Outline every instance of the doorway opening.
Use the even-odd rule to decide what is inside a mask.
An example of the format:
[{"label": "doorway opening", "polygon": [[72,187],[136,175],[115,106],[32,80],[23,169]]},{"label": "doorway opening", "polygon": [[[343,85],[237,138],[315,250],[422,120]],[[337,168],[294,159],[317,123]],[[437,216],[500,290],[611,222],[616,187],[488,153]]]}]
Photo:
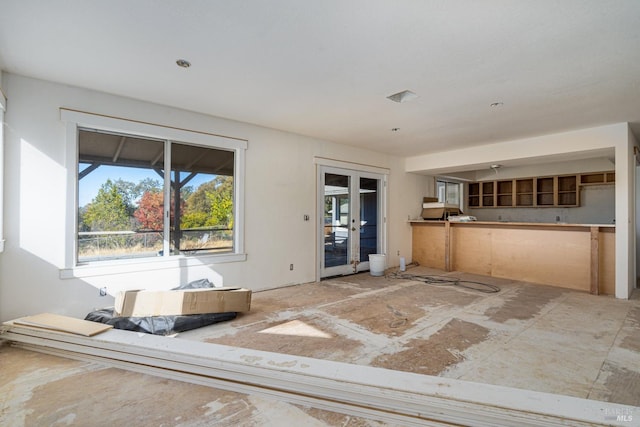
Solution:
[{"label": "doorway opening", "polygon": [[362,171],[358,171],[325,166],[320,166],[319,171],[319,193],[318,191],[319,221],[318,228],[320,247],[319,253],[320,278],[358,273],[369,269],[369,255],[384,253],[384,203],[385,175]]}]

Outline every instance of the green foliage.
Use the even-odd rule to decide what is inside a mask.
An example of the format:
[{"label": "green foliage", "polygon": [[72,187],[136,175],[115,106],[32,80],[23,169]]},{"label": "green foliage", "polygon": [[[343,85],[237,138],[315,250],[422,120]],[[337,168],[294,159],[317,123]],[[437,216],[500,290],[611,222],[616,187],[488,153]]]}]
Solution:
[{"label": "green foliage", "polygon": [[[120,231],[138,228],[150,230],[163,230],[163,195],[161,181],[147,178],[137,184],[120,179],[114,181],[108,180],[104,183],[91,203],[79,209],[79,231]],[[201,185],[195,190],[190,186],[185,186],[181,191],[181,228],[216,227],[233,228],[233,176],[217,176],[210,181]],[[174,211],[173,202],[170,207],[172,218]]]},{"label": "green foliage", "polygon": [[92,231],[117,231],[128,230],[132,227],[130,219],[132,210],[132,206],[126,202],[129,200],[124,192],[112,181],[109,178],[101,187],[96,196],[85,208],[82,217],[82,228]]},{"label": "green foliage", "polygon": [[207,212],[197,211],[193,212],[187,212],[182,216],[181,221],[181,229],[197,228],[205,226],[208,217]]},{"label": "green foliage", "polygon": [[150,192],[162,192],[162,181],[156,179],[148,178],[144,178],[136,184],[133,187],[131,191],[132,199],[135,200],[140,199],[145,193]]},{"label": "green foliage", "polygon": [[193,193],[187,200],[181,223],[181,228],[217,227],[229,228],[233,228],[233,177],[227,176],[218,176],[211,181],[201,185]]}]

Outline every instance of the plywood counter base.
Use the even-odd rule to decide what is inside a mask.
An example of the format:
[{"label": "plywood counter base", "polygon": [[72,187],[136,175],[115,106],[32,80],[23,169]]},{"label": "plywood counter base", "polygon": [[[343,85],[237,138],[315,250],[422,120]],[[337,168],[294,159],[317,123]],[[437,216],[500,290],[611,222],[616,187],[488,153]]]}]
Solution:
[{"label": "plywood counter base", "polygon": [[458,271],[556,286],[586,291],[595,294],[615,295],[615,225],[523,223],[482,222],[412,221],[412,259],[421,265],[451,271]]}]

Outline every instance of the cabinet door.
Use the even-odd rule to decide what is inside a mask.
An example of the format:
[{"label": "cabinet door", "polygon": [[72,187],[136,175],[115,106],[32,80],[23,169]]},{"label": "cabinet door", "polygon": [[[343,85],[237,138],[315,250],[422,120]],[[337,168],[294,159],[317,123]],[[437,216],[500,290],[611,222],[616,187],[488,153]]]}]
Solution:
[{"label": "cabinet door", "polygon": [[515,206],[534,206],[534,178],[527,178],[525,179],[517,179],[515,183],[516,188],[515,191]]}]

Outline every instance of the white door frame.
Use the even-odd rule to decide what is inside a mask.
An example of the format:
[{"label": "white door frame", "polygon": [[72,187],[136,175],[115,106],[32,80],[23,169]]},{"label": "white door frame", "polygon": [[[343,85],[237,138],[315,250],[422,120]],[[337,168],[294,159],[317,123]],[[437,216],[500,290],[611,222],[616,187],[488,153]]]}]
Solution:
[{"label": "white door frame", "polygon": [[[316,199],[317,209],[317,221],[316,280],[320,280],[324,276],[343,274],[351,274],[369,269],[369,260],[359,260],[359,251],[350,257],[358,261],[354,270],[351,264],[343,268],[336,268],[329,273],[325,275],[324,258],[324,173],[332,173],[351,176],[359,183],[360,177],[375,179],[380,183],[378,190],[378,241],[378,253],[386,253],[387,246],[386,207],[386,193],[388,174],[387,169],[334,161],[328,161],[328,159],[316,159],[317,166],[317,195]],[[351,198],[350,219],[354,212],[360,215],[360,194],[351,187]],[[349,229],[349,243],[352,250],[360,249],[354,245],[353,232]],[[359,223],[356,229],[360,229]]]}]

